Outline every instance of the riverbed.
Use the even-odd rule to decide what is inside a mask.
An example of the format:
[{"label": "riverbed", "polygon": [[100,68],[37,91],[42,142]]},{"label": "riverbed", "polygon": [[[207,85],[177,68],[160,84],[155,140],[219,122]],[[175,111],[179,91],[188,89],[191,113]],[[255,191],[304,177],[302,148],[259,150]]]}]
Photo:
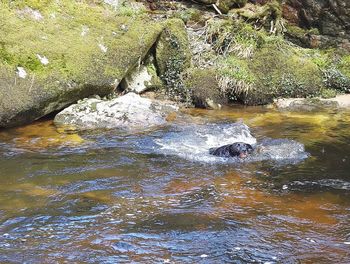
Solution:
[{"label": "riverbed", "polygon": [[[217,110],[186,110],[192,119],[155,130],[133,134],[113,130],[75,133],[57,130],[49,118],[24,127],[0,131],[0,262],[7,263],[189,263],[350,263],[350,111],[332,110],[317,112],[296,112],[278,111],[261,107],[245,107],[238,106]],[[202,131],[218,133],[234,122],[244,122],[258,142],[268,139],[290,139],[304,144],[307,155],[297,160],[257,160],[249,162],[233,162],[211,159],[198,151],[191,155],[183,151],[185,138],[191,139],[190,149],[196,144],[194,133]],[[175,146],[164,150],[164,143]],[[206,147],[198,142],[197,146]]]}]

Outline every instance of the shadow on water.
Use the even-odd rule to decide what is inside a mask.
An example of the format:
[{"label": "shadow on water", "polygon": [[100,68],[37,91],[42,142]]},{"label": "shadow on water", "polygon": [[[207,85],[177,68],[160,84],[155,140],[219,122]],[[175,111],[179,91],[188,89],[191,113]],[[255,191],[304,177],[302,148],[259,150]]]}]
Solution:
[{"label": "shadow on water", "polygon": [[[120,134],[115,131],[106,131],[95,133],[65,134],[57,130],[48,119],[26,127],[0,131],[0,262],[9,263],[66,262],[127,263],[253,263],[348,263],[350,246],[350,181],[349,174],[350,132],[347,125],[350,121],[350,112],[287,113],[254,107],[214,111],[192,110],[193,125],[176,125],[156,131],[135,135]],[[218,159],[208,155],[207,148],[238,138],[230,125],[239,119],[250,126],[252,136],[246,133],[240,134],[240,139],[257,140],[257,144],[269,139],[290,139],[305,145],[305,151],[311,155],[292,162],[275,158],[249,160],[242,162]]]}]

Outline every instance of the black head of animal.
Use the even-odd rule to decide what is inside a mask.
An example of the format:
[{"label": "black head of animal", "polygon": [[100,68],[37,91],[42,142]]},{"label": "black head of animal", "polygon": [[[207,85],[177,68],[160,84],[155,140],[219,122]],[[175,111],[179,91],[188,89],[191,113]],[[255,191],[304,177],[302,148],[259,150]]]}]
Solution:
[{"label": "black head of animal", "polygon": [[234,142],[236,143],[226,145],[216,148],[210,148],[209,153],[216,156],[225,157],[233,157],[246,158],[247,156],[253,152],[253,147],[249,144],[241,142]]}]

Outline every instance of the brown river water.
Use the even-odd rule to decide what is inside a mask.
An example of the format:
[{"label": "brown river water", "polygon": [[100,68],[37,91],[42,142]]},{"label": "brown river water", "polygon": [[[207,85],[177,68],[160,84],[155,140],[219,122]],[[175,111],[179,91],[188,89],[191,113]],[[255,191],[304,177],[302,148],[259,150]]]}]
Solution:
[{"label": "brown river water", "polygon": [[[331,110],[324,112],[280,112],[260,107],[232,107],[219,111],[189,110],[193,124],[191,129],[182,129],[180,124],[145,133],[127,134],[112,130],[66,134],[56,129],[50,120],[43,120],[25,127],[0,131],[0,263],[266,263],[350,263],[350,111]],[[292,139],[304,144],[309,156],[298,161],[288,162],[279,161],[231,162],[197,159],[200,154],[186,156],[175,146],[201,126],[221,132],[222,126],[241,120],[250,127],[251,132],[258,142],[266,138]],[[173,152],[161,153],[156,142],[165,138],[174,145]]]}]

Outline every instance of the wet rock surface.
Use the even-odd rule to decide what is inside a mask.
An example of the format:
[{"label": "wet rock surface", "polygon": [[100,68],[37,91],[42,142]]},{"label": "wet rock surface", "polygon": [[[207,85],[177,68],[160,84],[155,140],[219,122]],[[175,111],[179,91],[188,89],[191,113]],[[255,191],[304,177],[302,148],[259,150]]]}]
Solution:
[{"label": "wet rock surface", "polygon": [[339,95],[334,98],[327,99],[317,98],[310,99],[306,98],[293,98],[279,99],[275,100],[274,105],[277,109],[295,111],[318,111],[327,109],[344,108],[350,108],[350,95],[347,94],[343,95]]},{"label": "wet rock surface", "polygon": [[72,105],[56,115],[54,121],[57,126],[66,126],[78,130],[104,129],[117,128],[128,131],[133,130],[144,130],[152,127],[164,125],[167,123],[166,117],[170,114],[175,112],[179,109],[176,105],[172,104],[144,98],[134,93],[130,93],[111,100],[104,100],[95,98],[85,99],[77,104]]}]

